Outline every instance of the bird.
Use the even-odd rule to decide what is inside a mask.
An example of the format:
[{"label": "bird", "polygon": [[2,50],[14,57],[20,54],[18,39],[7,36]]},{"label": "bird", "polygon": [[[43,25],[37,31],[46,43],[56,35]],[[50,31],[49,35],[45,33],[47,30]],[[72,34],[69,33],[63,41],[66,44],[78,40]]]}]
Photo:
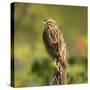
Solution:
[{"label": "bird", "polygon": [[47,19],[44,19],[43,23],[44,25],[44,29],[42,37],[43,39],[44,44],[49,55],[52,57],[53,61],[57,62],[56,63],[56,67],[58,64],[63,68],[61,69],[66,70],[68,65],[67,66],[66,53],[66,45],[64,41],[63,35],[61,31],[61,30],[56,22],[56,21],[53,20],[49,18],[45,18]]}]

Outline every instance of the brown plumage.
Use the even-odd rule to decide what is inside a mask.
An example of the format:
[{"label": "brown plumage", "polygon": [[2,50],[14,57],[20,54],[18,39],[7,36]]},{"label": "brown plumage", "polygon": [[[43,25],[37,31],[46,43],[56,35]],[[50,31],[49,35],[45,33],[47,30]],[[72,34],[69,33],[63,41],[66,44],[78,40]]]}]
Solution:
[{"label": "brown plumage", "polygon": [[47,51],[49,55],[54,59],[52,60],[56,60],[56,66],[58,62],[61,66],[63,70],[64,68],[64,71],[67,67],[66,54],[66,47],[63,36],[58,26],[54,20],[50,19],[45,19],[43,23],[44,23],[45,27],[44,26],[43,39],[44,43]]}]

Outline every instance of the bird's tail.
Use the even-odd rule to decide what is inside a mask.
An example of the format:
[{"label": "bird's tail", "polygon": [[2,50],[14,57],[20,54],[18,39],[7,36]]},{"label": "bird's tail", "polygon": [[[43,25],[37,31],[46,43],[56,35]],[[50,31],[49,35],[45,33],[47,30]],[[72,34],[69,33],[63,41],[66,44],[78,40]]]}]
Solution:
[{"label": "bird's tail", "polygon": [[62,69],[66,70],[68,66],[66,59],[63,59],[59,57],[58,60],[57,60],[60,65],[61,65]]}]

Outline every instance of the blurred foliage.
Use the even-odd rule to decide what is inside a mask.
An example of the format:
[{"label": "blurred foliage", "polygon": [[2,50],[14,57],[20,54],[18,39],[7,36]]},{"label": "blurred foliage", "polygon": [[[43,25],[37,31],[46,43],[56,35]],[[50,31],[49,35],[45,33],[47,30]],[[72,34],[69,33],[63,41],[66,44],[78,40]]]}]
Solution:
[{"label": "blurred foliage", "polygon": [[37,4],[23,3],[15,3],[14,10],[15,14],[14,19],[15,29],[14,34],[14,53],[15,59],[14,57],[15,69],[15,87],[35,86],[48,85],[49,85],[50,81],[51,80],[54,66],[52,59],[49,57],[45,49],[42,38],[42,35],[44,28],[42,23],[44,19],[48,17],[55,20],[57,22],[61,29],[64,36],[65,41],[67,46],[67,58],[69,66],[68,69],[68,84],[87,83],[87,77],[88,79],[87,72],[87,29],[87,7],[72,6],[54,5]]}]

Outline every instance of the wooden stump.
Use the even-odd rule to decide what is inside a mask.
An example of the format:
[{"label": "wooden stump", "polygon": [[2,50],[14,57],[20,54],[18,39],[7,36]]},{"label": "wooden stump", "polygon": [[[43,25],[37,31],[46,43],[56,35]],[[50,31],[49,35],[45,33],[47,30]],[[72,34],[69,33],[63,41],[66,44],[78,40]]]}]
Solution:
[{"label": "wooden stump", "polygon": [[62,69],[63,68],[59,65],[60,66],[55,67],[52,79],[50,85],[63,85],[67,84],[67,71]]}]

